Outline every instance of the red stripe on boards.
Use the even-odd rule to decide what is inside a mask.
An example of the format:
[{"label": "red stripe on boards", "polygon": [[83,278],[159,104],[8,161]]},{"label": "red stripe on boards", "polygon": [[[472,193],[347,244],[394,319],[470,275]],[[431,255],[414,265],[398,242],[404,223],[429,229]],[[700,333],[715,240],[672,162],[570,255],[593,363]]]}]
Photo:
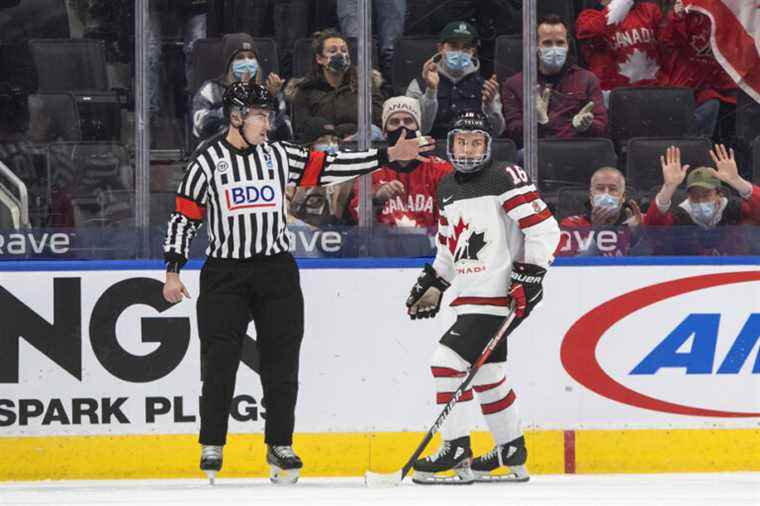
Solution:
[{"label": "red stripe on boards", "polygon": [[564,432],[564,463],[565,473],[570,474],[575,474],[576,470],[575,438],[575,431],[569,430]]}]

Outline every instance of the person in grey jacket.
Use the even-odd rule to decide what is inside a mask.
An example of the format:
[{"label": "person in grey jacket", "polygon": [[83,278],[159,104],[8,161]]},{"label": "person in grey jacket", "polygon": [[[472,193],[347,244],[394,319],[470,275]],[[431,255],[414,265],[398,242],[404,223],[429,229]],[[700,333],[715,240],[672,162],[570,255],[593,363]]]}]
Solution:
[{"label": "person in grey jacket", "polygon": [[[207,139],[226,129],[227,123],[224,116],[222,99],[225,91],[230,84],[239,80],[245,82],[251,80],[262,85],[264,72],[258,60],[254,41],[252,37],[245,33],[227,34],[224,38],[222,53],[227,68],[224,74],[204,82],[194,96],[192,106],[193,136],[200,141]],[[277,109],[275,119],[270,136],[273,140],[292,140],[293,134],[282,91],[284,80],[274,73],[270,73],[264,83],[271,95],[277,98]]]},{"label": "person in grey jacket", "polygon": [[493,127],[494,138],[502,133],[505,124],[499,92],[499,86],[495,75],[487,80],[479,73],[481,63],[477,57],[478,35],[477,30],[469,22],[450,22],[442,31],[437,53],[423,65],[422,79],[414,79],[407,88],[406,95],[419,101],[422,111],[422,133],[438,138],[445,138],[454,117],[463,112],[484,112]]}]

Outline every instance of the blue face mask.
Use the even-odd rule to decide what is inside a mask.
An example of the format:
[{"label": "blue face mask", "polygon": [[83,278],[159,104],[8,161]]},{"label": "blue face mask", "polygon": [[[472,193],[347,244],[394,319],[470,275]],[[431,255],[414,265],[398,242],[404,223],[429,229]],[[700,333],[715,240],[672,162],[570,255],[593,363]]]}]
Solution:
[{"label": "blue face mask", "polygon": [[548,70],[557,71],[563,67],[567,59],[568,48],[555,46],[550,48],[540,48],[539,51],[540,58],[543,64]]},{"label": "blue face mask", "polygon": [[703,202],[701,203],[691,203],[691,207],[692,213],[691,212],[692,219],[697,222],[706,225],[711,223],[717,210],[716,202]]},{"label": "blue face mask", "polygon": [[258,63],[256,59],[243,59],[239,60],[234,60],[232,63],[232,72],[235,78],[239,80],[241,79],[245,73],[248,73],[252,79],[255,77],[258,70]]},{"label": "blue face mask", "polygon": [[461,71],[472,64],[472,58],[470,54],[466,52],[462,51],[450,51],[446,53],[446,64],[449,69],[456,71]]},{"label": "blue face mask", "polygon": [[618,208],[620,205],[620,199],[607,193],[593,195],[592,202],[593,207],[602,207],[612,209]]},{"label": "blue face mask", "polygon": [[338,145],[336,144],[316,144],[313,148],[317,151],[325,152],[329,154],[334,154],[338,152]]}]

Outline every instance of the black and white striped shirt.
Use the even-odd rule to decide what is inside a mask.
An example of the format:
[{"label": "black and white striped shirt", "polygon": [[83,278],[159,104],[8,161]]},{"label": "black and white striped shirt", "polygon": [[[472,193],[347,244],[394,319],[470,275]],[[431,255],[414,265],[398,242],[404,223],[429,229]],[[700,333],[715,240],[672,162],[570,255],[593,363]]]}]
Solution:
[{"label": "black and white striped shirt", "polygon": [[177,193],[176,210],[170,217],[164,248],[166,261],[183,263],[188,259],[190,243],[204,221],[208,227],[209,244],[206,254],[214,258],[243,259],[263,255],[271,255],[288,251],[290,246],[286,233],[286,208],[285,189],[288,184],[303,186],[324,186],[340,183],[373,171],[388,162],[387,151],[374,149],[364,152],[343,152],[332,154],[311,150],[306,147],[287,142],[271,142],[241,150],[234,147],[223,137],[201,148],[192,158]]}]

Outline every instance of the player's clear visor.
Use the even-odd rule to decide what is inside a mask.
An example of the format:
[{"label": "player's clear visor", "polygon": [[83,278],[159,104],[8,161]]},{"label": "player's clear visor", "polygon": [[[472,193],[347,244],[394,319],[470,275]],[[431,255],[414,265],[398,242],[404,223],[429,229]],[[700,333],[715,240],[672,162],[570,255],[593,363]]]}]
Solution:
[{"label": "player's clear visor", "polygon": [[465,173],[475,172],[491,158],[491,149],[492,139],[490,134],[483,130],[470,130],[456,129],[449,132],[447,138],[447,155],[449,160],[457,171]]}]

